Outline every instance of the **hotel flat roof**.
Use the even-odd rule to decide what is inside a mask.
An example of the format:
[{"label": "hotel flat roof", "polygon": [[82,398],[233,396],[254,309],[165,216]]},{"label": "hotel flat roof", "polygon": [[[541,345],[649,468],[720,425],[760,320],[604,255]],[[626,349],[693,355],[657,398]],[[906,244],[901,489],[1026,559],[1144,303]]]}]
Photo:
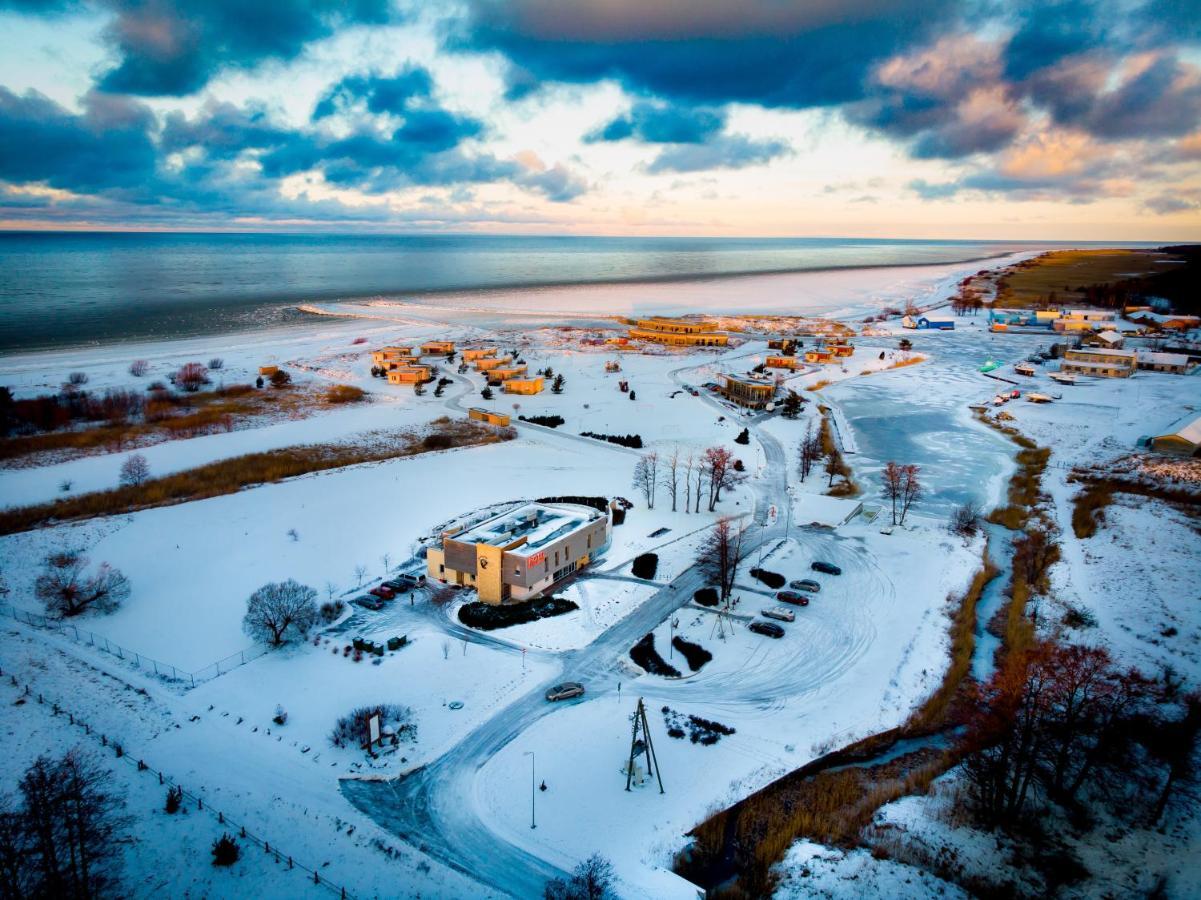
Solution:
[{"label": "hotel flat roof", "polygon": [[506,546],[523,537],[527,540],[523,545],[508,552],[525,556],[599,519],[604,513],[583,506],[551,505],[532,502],[485,520],[460,533],[449,536],[451,540],[463,543]]}]

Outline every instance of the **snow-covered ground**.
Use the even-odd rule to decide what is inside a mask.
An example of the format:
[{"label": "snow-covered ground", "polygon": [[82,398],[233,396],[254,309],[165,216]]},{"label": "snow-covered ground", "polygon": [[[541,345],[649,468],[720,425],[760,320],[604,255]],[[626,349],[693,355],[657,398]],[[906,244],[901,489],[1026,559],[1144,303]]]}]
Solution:
[{"label": "snow-covered ground", "polygon": [[[262,583],[290,577],[347,598],[407,561],[421,539],[453,516],[509,500],[569,494],[626,496],[636,503],[596,566],[560,591],[581,607],[568,615],[488,633],[472,633],[420,591],[376,613],[358,610],[309,643],[274,652],[187,691],[85,646],[5,619],[0,632],[0,663],[58,697],[233,815],[318,864],[357,896],[390,895],[400,883],[421,896],[478,896],[506,886],[485,866],[466,874],[447,868],[431,823],[444,823],[466,860],[498,858],[565,869],[596,850],[613,858],[624,896],[688,896],[691,888],[666,870],[686,831],[708,813],[835,747],[899,723],[938,683],[946,663],[948,596],[961,590],[979,563],[981,544],[952,538],[943,526],[951,509],[967,500],[995,504],[1012,469],[1013,444],[973,420],[967,404],[990,398],[1000,385],[976,371],[988,357],[1011,363],[1048,342],[1046,336],[992,335],[968,319],[955,332],[928,334],[880,325],[846,362],[785,379],[811,401],[799,420],[746,415],[697,387],[724,371],[747,371],[767,354],[759,338],[722,351],[623,351],[581,342],[619,327],[595,314],[751,310],[861,317],[882,307],[939,301],[971,266],[754,277],[735,281],[496,293],[473,299],[321,305],[354,318],[314,317],[313,324],[252,334],[19,355],[0,360],[0,381],[23,395],[57,388],[70,370],[87,372],[89,389],[145,384],[188,361],[223,356],[225,383],[251,381],[260,364],[284,364],[303,382],[356,384],[373,393],[371,403],[144,449],[156,476],[244,453],[410,427],[478,405],[517,415],[562,415],[560,429],[521,426],[518,440],[320,473],[207,500],[0,538],[0,563],[14,604],[31,609],[39,560],[54,549],[76,547],[125,571],[134,591],[119,612],[80,623],[118,643],[192,671],[250,645],[240,626],[247,596]],[[1150,504],[1118,503],[1097,537],[1073,542],[1066,466],[1119,456],[1197,403],[1194,379],[1140,373],[1134,379],[1058,389],[1055,404],[1010,403],[1014,425],[1055,450],[1046,481],[1066,540],[1055,590],[1098,620],[1089,633],[1141,666],[1170,662],[1191,678],[1201,675],[1195,647],[1201,628],[1187,577],[1197,559],[1195,523]],[[715,514],[742,516],[754,535],[770,534],[762,565],[791,579],[810,577],[815,558],[843,566],[775,641],[745,627],[776,599],[744,570],[729,617],[691,604],[695,552]],[[370,378],[370,349],[386,343],[416,344],[433,338],[488,339],[566,377],[564,393],[482,400],[480,375],[459,376],[441,399]],[[735,452],[751,478],[710,513],[672,512],[662,487],[652,510],[630,483],[637,452],[578,436],[581,431],[639,435],[662,456],[720,444]],[[195,895],[284,894],[287,885],[270,859],[257,858],[226,876],[206,868],[214,823],[190,812],[188,821],[165,822],[128,853],[135,895],[150,894],[175,842],[180,846],[180,884]],[[955,888],[899,863],[799,844],[783,865],[782,896],[958,896]],[[827,485],[820,469],[799,485],[796,447],[826,405],[870,516],[831,528],[810,527]],[[66,479],[75,493],[112,486],[124,454],[106,454],[53,466],[0,471],[0,506],[53,500]],[[326,740],[335,719],[358,704],[396,703],[412,708],[418,737],[375,762]],[[430,785],[424,809],[410,797],[363,813],[339,789],[339,776],[405,773],[443,758],[468,760],[467,770]],[[889,460],[919,464],[925,489],[906,526],[885,535],[878,473]],[[667,793],[648,783],[624,792],[631,711],[645,696]],[[21,708],[0,743],[18,763],[55,742],[44,709]],[[692,714],[736,729],[710,746],[667,736],[668,722]],[[682,679],[648,675],[629,659],[630,644],[648,630]],[[117,774],[140,818],[156,815],[159,789],[131,770]],[[375,663],[343,653],[354,636],[380,640],[402,633],[410,644]],[[583,700],[547,707],[540,693],[567,672],[588,682]],[[694,673],[670,647],[673,634],[706,647],[714,658]],[[631,576],[631,560],[649,549],[661,558],[652,583]],[[538,829],[528,827],[531,752],[548,789],[535,794]],[[911,339],[921,363],[896,369],[900,338]],[[1154,531],[1157,554],[1126,567]],[[127,375],[131,359],[152,365],[145,380]],[[278,704],[289,714],[283,729],[271,723]],[[733,303],[731,285],[756,302]],[[750,445],[733,443],[748,426]],[[617,389],[627,379],[637,399]]]}]

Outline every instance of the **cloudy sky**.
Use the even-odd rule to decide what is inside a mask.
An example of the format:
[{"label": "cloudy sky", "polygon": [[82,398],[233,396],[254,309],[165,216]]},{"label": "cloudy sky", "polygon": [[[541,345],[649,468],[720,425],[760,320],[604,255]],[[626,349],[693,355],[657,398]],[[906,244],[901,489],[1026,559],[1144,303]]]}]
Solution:
[{"label": "cloudy sky", "polygon": [[313,229],[615,234],[813,235],[1144,240],[1201,240],[1201,0],[507,0],[311,0],[0,0],[0,226],[12,228]]}]

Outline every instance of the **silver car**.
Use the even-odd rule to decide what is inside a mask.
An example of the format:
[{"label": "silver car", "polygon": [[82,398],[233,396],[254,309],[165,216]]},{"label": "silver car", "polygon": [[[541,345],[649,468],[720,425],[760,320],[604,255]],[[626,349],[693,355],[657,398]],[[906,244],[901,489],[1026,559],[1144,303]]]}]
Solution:
[{"label": "silver car", "polygon": [[789,583],[790,588],[801,591],[806,591],[812,593],[821,592],[821,584],[811,579],[803,579],[801,580],[794,580]]},{"label": "silver car", "polygon": [[546,694],[546,699],[553,702],[582,696],[585,692],[584,686],[576,682],[566,682],[555,686],[548,690]]}]

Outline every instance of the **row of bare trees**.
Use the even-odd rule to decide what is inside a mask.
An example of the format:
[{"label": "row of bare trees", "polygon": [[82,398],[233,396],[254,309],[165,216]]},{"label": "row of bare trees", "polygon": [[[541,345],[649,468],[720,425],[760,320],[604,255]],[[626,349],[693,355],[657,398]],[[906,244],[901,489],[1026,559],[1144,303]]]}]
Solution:
[{"label": "row of bare trees", "polygon": [[920,498],[923,489],[919,479],[920,467],[913,464],[900,464],[889,460],[882,474],[882,492],[891,504],[891,520],[893,525],[903,525],[910,508],[914,502]]},{"label": "row of bare trees", "polygon": [[121,812],[123,803],[111,790],[111,773],[80,750],[70,750],[59,760],[39,756],[27,769],[19,782],[19,798],[0,794],[0,897],[93,898],[119,895],[120,850],[128,820]]},{"label": "row of bare trees", "polygon": [[1068,809],[1077,809],[1086,801],[1105,803],[1128,820],[1158,824],[1172,796],[1194,781],[1201,724],[1201,693],[1184,694],[1172,678],[1151,681],[1134,669],[1120,669],[1105,648],[1036,641],[1027,650],[1009,653],[989,681],[979,689],[963,739],[967,796],[970,808],[983,826],[1013,829],[1051,802]]},{"label": "row of bare trees", "polygon": [[663,489],[671,501],[671,510],[677,512],[682,498],[684,512],[700,513],[702,500],[706,500],[708,512],[714,511],[724,491],[731,490],[745,479],[732,452],[722,447],[709,447],[698,456],[694,451],[685,455],[677,445],[669,454],[661,455],[656,451],[643,454],[635,465],[632,484],[642,495],[649,510],[654,508],[659,488]]}]

